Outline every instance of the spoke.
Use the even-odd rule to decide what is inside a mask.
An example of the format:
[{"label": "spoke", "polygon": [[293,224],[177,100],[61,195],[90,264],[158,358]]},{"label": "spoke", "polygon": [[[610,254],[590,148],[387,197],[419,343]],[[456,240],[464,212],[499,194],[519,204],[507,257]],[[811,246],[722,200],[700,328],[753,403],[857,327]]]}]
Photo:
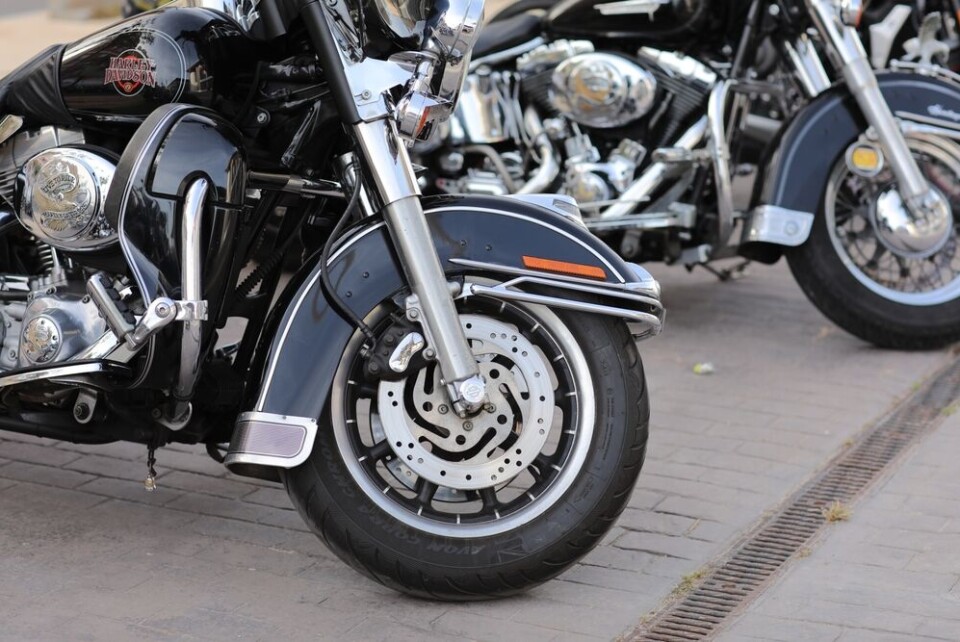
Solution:
[{"label": "spoke", "polygon": [[366,459],[369,459],[375,462],[385,458],[393,454],[393,451],[387,440],[384,440],[367,450]]},{"label": "spoke", "polygon": [[431,503],[438,489],[438,485],[422,477],[417,480],[416,486],[417,500],[421,506],[428,507]]},{"label": "spoke", "polygon": [[495,510],[500,504],[496,495],[496,491],[491,487],[479,489],[479,493],[484,509],[489,510]]},{"label": "spoke", "polygon": [[878,267],[880,258],[887,252],[886,246],[878,242],[875,247],[874,251],[872,255],[868,260],[866,264],[866,267],[874,269]]}]

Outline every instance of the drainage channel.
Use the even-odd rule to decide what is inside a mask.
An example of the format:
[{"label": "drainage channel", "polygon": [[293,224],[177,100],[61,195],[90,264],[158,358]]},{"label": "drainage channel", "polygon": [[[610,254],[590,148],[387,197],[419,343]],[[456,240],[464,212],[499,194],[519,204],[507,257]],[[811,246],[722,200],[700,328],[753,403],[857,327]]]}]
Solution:
[{"label": "drainage channel", "polygon": [[826,523],[825,509],[834,502],[847,503],[859,496],[915,439],[934,428],[947,413],[947,409],[960,397],[960,360],[957,360],[929,380],[887,416],[865,432],[854,446],[838,457],[749,535],[691,590],[633,633],[631,640],[645,642],[688,642],[706,639],[717,630],[734,611],[752,601],[778,570],[810,541]]}]

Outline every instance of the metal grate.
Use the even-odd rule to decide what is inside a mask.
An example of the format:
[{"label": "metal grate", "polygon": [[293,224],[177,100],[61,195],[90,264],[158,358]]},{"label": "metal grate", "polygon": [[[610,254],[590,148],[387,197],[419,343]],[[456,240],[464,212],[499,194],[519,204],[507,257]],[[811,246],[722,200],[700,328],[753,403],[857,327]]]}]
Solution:
[{"label": "metal grate", "polygon": [[752,600],[761,586],[766,582],[819,531],[826,521],[822,510],[834,501],[848,503],[862,493],[879,475],[913,440],[936,425],[947,409],[960,395],[960,359],[932,379],[864,434],[859,443],[837,458],[822,472],[787,501],[780,511],[766,520],[728,555],[722,563],[688,593],[634,633],[632,640],[666,642],[689,642],[707,638],[738,608]]}]

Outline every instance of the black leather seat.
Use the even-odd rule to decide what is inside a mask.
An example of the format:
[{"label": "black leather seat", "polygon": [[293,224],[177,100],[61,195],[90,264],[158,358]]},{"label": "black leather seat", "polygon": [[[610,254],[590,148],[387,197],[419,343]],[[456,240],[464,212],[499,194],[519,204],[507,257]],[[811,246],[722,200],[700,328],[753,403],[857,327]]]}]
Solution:
[{"label": "black leather seat", "polygon": [[483,28],[474,49],[474,59],[526,43],[539,35],[541,31],[542,19],[542,13],[525,13],[486,24]]},{"label": "black leather seat", "polygon": [[60,89],[59,69],[64,46],[58,45],[44,51],[18,68],[0,81],[0,117],[7,115],[15,115],[23,117],[29,124],[41,126],[47,125],[72,126],[75,122],[64,104]]}]

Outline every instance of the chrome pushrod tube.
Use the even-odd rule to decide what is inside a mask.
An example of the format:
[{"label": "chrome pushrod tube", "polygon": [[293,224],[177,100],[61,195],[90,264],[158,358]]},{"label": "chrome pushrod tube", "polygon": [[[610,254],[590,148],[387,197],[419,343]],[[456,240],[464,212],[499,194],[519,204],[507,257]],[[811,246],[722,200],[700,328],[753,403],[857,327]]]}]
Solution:
[{"label": "chrome pushrod tube", "polygon": [[856,30],[840,24],[834,3],[829,0],[805,0],[816,25],[839,64],[846,83],[867,121],[875,130],[888,155],[891,167],[898,181],[901,194],[912,210],[922,205],[930,191],[927,181],[916,163],[896,120],[879,87],[878,82]]},{"label": "chrome pushrod tube", "polygon": [[[635,212],[638,204],[648,201],[650,196],[675,169],[675,165],[663,162],[654,162],[644,172],[622,195],[616,203],[602,212],[601,218],[606,219],[617,218],[629,215]],[[690,127],[680,138],[676,143],[675,147],[691,151],[703,142],[708,130],[708,118],[704,115]]]},{"label": "chrome pushrod tube", "polygon": [[[203,299],[202,278],[202,258],[201,247],[203,214],[210,186],[206,179],[201,178],[196,180],[189,186],[184,199],[181,230],[182,298],[186,301],[199,301]],[[198,319],[188,319],[184,321],[181,347],[181,357],[178,381],[174,389],[174,397],[180,402],[188,401],[193,395],[199,374],[202,340],[202,321]]]},{"label": "chrome pushrod tube", "polygon": [[450,387],[454,403],[466,411],[473,410],[486,400],[485,385],[480,375],[478,366],[462,329],[457,310],[435,248],[420,199],[420,193],[408,154],[391,121],[384,119],[353,126],[364,159],[369,167],[375,190],[383,205],[383,216],[410,288],[416,297],[415,310],[408,310],[408,315],[418,317],[435,351],[444,382]]}]

